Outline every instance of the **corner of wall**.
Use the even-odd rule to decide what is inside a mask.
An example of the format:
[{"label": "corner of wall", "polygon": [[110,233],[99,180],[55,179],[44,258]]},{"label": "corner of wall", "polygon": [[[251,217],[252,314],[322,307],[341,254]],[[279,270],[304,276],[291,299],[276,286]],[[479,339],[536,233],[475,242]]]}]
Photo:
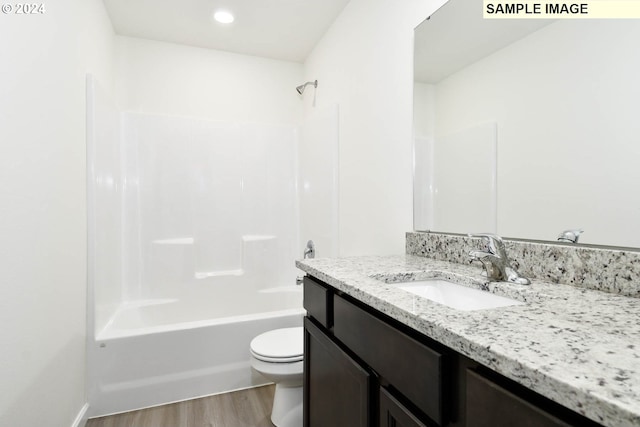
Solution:
[{"label": "corner of wall", "polygon": [[436,2],[416,0],[394,4],[390,13],[390,2],[383,0],[351,0],[308,57],[304,65],[306,79],[319,79],[317,94],[313,99],[305,100],[306,114],[330,104],[340,104],[340,215],[340,256],[401,253],[403,249],[402,233],[412,225],[412,197],[413,28],[428,16],[428,12],[437,8]]},{"label": "corner of wall", "polygon": [[81,409],[80,410],[71,426],[72,427],[85,427],[88,420],[89,407],[89,403],[85,403]]}]

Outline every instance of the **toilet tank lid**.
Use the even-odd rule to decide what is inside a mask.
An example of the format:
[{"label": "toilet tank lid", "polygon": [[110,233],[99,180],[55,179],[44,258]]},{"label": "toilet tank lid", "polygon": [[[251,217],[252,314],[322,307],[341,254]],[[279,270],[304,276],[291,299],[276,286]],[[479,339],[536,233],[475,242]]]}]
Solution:
[{"label": "toilet tank lid", "polygon": [[302,327],[294,327],[272,330],[264,333],[257,336],[252,340],[250,345],[251,351],[255,354],[271,358],[289,358],[303,355],[304,347],[304,336]]}]

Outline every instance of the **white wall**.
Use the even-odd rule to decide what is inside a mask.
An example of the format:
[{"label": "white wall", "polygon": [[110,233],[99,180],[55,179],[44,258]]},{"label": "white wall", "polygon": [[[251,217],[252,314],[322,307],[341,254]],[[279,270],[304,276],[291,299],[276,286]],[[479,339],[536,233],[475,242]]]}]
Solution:
[{"label": "white wall", "polygon": [[45,3],[46,13],[36,16],[0,15],[0,138],[2,149],[0,160],[0,283],[0,342],[0,425],[15,427],[49,426],[66,427],[71,425],[85,404],[86,250],[85,72],[92,72],[110,87],[112,81],[110,68],[113,45],[113,32],[102,2],[98,0],[61,0]]},{"label": "white wall", "polygon": [[412,107],[413,85],[413,29],[443,2],[439,0],[351,0],[305,62],[305,80],[319,79],[318,89],[308,88],[304,95],[306,115],[314,109],[339,103],[340,113],[340,203],[340,256],[371,254],[404,253],[405,232],[412,229]]},{"label": "white wall", "polygon": [[124,111],[130,111],[207,118],[223,121],[280,124],[300,124],[302,116],[302,111],[295,87],[300,84],[303,74],[302,65],[298,63],[275,60],[161,42],[118,36],[117,87],[117,101]]},{"label": "white wall", "polygon": [[318,109],[304,119],[304,123],[300,128],[300,135],[298,143],[298,192],[299,214],[299,233],[300,241],[296,248],[300,250],[295,257],[300,259],[303,255],[302,248],[306,247],[308,241],[313,240],[315,249],[315,257],[337,257],[339,253],[339,224],[338,220],[339,186],[339,108],[334,105],[322,109]]}]

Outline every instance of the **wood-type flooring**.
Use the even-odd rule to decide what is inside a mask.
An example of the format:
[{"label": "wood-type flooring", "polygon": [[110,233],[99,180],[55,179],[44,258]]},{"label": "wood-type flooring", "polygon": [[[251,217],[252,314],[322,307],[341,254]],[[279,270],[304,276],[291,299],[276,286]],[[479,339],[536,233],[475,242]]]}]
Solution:
[{"label": "wood-type flooring", "polygon": [[91,419],[87,422],[86,427],[274,427],[270,420],[270,415],[275,385],[265,386],[212,396],[150,408],[114,415]]}]

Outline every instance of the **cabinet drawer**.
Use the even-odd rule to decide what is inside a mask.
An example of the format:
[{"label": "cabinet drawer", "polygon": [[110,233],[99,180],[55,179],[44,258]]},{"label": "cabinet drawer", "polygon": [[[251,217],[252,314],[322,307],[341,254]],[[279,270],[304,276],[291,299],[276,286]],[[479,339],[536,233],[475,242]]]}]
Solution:
[{"label": "cabinet drawer", "polygon": [[385,380],[440,426],[446,422],[443,399],[443,377],[445,356],[419,342],[341,297],[334,295],[334,336],[341,341],[370,366]]},{"label": "cabinet drawer", "polygon": [[541,408],[533,405],[488,379],[471,370],[467,370],[466,380],[467,386],[467,409],[466,418],[468,427],[509,427],[513,426],[530,427],[567,427],[571,425],[552,415]]},{"label": "cabinet drawer", "polygon": [[303,306],[307,311],[309,316],[314,317],[323,327],[330,328],[332,325],[332,303],[332,293],[330,289],[317,282],[308,276],[305,276],[303,282]]},{"label": "cabinet drawer", "polygon": [[392,396],[385,388],[381,387],[379,396],[380,414],[380,427],[425,427],[427,426]]}]

